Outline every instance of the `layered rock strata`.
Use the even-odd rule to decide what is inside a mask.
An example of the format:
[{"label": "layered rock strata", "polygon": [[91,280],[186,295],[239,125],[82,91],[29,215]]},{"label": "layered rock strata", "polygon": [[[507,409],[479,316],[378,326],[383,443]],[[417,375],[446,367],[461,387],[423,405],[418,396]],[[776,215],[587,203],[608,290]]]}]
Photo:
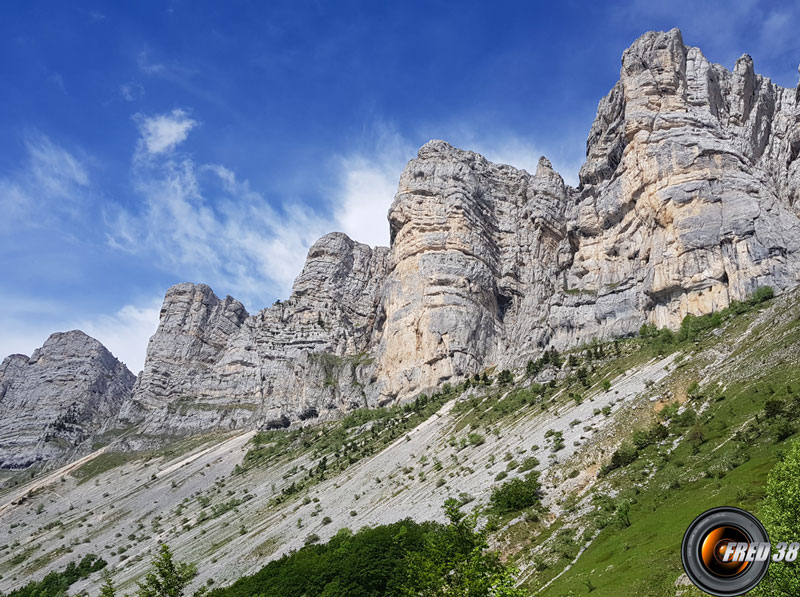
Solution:
[{"label": "layered rock strata", "polygon": [[[158,330],[149,343],[145,368],[120,412],[119,425],[137,424],[145,435],[173,435],[216,429],[285,427],[295,422],[325,419],[357,407],[393,403],[494,366],[518,366],[551,345],[562,349],[587,341],[635,334],[644,322],[675,329],[687,314],[702,315],[724,307],[769,284],[778,292],[800,283],[800,89],[786,89],[755,73],[751,57],[742,56],[731,71],[709,62],[697,48],[686,47],[678,30],[645,33],[623,55],[619,81],[599,103],[577,189],[568,186],[543,157],[534,175],[435,140],[424,145],[405,168],[388,215],[392,246],[371,248],[334,232],[314,244],[289,299],[251,316],[234,298],[220,299],[205,285],[180,284],[167,291]],[[11,372],[20,365],[14,359],[3,365]]]},{"label": "layered rock strata", "polygon": [[800,114],[797,89],[785,89],[756,74],[749,56],[740,57],[732,72],[708,61],[698,49],[685,46],[679,31],[644,34],[623,55],[620,80],[601,102],[587,142],[587,156],[577,189],[568,187],[543,157],[534,175],[435,140],[425,144],[400,176],[399,189],[389,212],[391,247],[371,249],[334,233],[316,243],[288,301],[249,317],[233,299],[218,301],[206,286],[181,285],[170,290],[133,402],[153,432],[224,427],[275,427],[364,405],[391,403],[493,366],[519,365],[548,346],[569,347],[586,340],[635,334],[644,322],[676,328],[685,315],[712,313],[768,284],[778,291],[796,285],[800,279]]},{"label": "layered rock strata", "polygon": [[44,344],[29,357],[17,354],[7,357],[0,366],[0,469],[22,469],[38,463],[53,462],[71,456],[79,446],[114,426],[115,419],[124,401],[130,398],[135,376],[98,341],[79,331],[52,334]]},{"label": "layered rock strata", "polygon": [[378,294],[385,275],[388,249],[360,244],[337,232],[325,236],[311,247],[302,274],[296,279],[291,297],[251,316],[239,302],[229,297],[221,301],[206,285],[180,284],[167,291],[156,334],[150,340],[145,366],[136,383],[132,401],[123,406],[121,423],[143,423],[143,432],[156,435],[244,427],[275,428],[288,426],[291,421],[337,415],[342,411],[375,404],[374,395],[369,398],[365,388],[374,386],[368,354],[377,320]]}]

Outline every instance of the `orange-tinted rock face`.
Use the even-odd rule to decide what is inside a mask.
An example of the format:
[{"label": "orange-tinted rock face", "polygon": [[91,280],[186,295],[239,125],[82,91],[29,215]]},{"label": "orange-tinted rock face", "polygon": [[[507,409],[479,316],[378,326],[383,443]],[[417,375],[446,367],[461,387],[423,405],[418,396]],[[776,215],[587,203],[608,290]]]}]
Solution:
[{"label": "orange-tinted rock face", "polygon": [[249,317],[234,299],[219,300],[203,287],[180,285],[168,293],[161,324],[126,415],[152,432],[185,432],[215,428],[284,426],[293,421],[336,416],[343,410],[407,399],[449,380],[456,381],[490,367],[520,365],[549,346],[564,348],[587,340],[635,334],[644,322],[676,328],[686,314],[707,314],[770,284],[777,292],[800,282],[800,117],[796,90],[784,89],[755,74],[751,58],[743,55],[732,72],[708,62],[698,49],[685,46],[678,30],[643,35],[623,54],[620,80],[599,104],[577,190],[567,186],[543,157],[535,174],[486,161],[482,156],[435,140],[424,145],[403,171],[389,217],[392,247],[371,249],[335,232],[316,242],[288,300]]}]

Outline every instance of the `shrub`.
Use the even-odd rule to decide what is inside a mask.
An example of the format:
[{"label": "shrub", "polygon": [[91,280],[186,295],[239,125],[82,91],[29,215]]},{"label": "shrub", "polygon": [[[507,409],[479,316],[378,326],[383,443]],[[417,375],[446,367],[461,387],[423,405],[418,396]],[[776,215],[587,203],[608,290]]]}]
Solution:
[{"label": "shrub", "polygon": [[99,558],[93,554],[88,554],[77,563],[71,561],[62,572],[54,571],[49,573],[40,581],[35,581],[9,593],[6,597],[43,597],[67,594],[67,589],[77,581],[87,578],[93,573],[105,568],[107,564],[105,560]]},{"label": "shrub", "polygon": [[519,468],[519,472],[525,472],[529,471],[533,469],[540,464],[539,460],[535,457],[532,456],[525,459],[521,464]]},{"label": "shrub", "polygon": [[634,461],[638,456],[638,452],[634,445],[624,441],[614,453],[609,464],[604,467],[603,472],[607,473],[619,468],[626,466]]},{"label": "shrub", "polygon": [[502,563],[497,554],[488,549],[485,532],[476,530],[476,517],[463,515],[455,501],[448,500],[445,505],[449,523],[445,525],[432,522],[417,523],[407,519],[389,525],[363,529],[355,533],[339,532],[326,544],[319,544],[319,537],[312,535],[307,538],[307,545],[268,564],[254,575],[240,579],[230,587],[211,590],[208,597],[297,597],[313,595],[331,597],[361,597],[383,595],[445,595],[522,597],[522,591],[514,589],[513,576],[515,571]]},{"label": "shrub", "polygon": [[539,503],[541,497],[540,490],[539,473],[535,471],[531,471],[523,478],[517,478],[507,482],[499,487],[495,488],[492,493],[490,499],[491,506],[493,510],[499,513],[515,512]]},{"label": "shrub", "polygon": [[[777,463],[769,475],[766,488],[766,496],[760,517],[768,531],[773,545],[782,542],[793,543],[800,535],[800,518],[796,515],[800,509],[800,486],[797,481],[800,476],[800,441],[794,441],[782,462]],[[767,575],[754,594],[778,597],[787,597],[800,595],[800,576],[797,575],[796,564],[770,565]]]},{"label": "shrub", "polygon": [[485,443],[485,438],[481,434],[475,433],[470,433],[467,437],[469,443],[473,446],[479,446]]},{"label": "shrub", "polygon": [[150,570],[143,581],[138,584],[137,597],[156,597],[179,596],[183,594],[183,590],[197,573],[196,565],[174,561],[171,550],[166,544],[161,543],[158,555],[152,561]]},{"label": "shrub", "polygon": [[774,399],[770,399],[765,402],[764,407],[765,414],[767,418],[774,418],[779,416],[784,413],[784,404],[782,400]]},{"label": "shrub", "polygon": [[750,298],[748,302],[752,305],[756,305],[764,302],[773,298],[774,298],[774,291],[772,287],[768,286],[764,286],[758,288],[755,292]]},{"label": "shrub", "polygon": [[791,422],[784,416],[776,417],[771,426],[772,430],[775,434],[777,441],[782,441],[794,434],[795,430]]}]

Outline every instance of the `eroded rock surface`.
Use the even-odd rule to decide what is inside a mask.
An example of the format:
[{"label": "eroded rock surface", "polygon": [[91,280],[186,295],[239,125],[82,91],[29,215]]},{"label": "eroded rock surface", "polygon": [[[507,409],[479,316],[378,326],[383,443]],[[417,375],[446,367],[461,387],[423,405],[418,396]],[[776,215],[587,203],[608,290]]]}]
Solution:
[{"label": "eroded rock surface", "polygon": [[366,354],[374,331],[378,308],[378,294],[385,276],[388,249],[359,244],[340,233],[331,233],[316,242],[309,251],[307,261],[296,281],[290,298],[250,316],[239,302],[229,297],[221,301],[206,285],[180,284],[170,288],[165,299],[158,329],[150,342],[145,367],[136,384],[132,400],[123,409],[120,422],[141,423],[144,432],[152,435],[249,427],[270,428],[287,427],[292,421],[337,415],[343,410],[375,404],[374,392],[370,399],[365,388],[374,386],[372,361]]},{"label": "eroded rock surface", "polygon": [[123,401],[129,399],[135,376],[99,342],[79,331],[52,334],[41,348],[37,349],[30,358],[20,354],[8,356],[0,366],[0,469],[26,468],[37,463],[57,461],[72,454],[84,442],[112,427]]},{"label": "eroded rock surface", "polygon": [[[250,316],[234,298],[220,299],[205,285],[179,284],[167,292],[157,333],[150,341],[145,368],[120,414],[119,425],[139,424],[144,435],[184,434],[213,429],[271,428],[340,415],[343,411],[408,399],[448,381],[454,382],[491,367],[519,366],[548,347],[568,348],[587,340],[636,334],[643,323],[676,328],[687,314],[703,315],[750,296],[759,286],[772,286],[778,293],[800,282],[800,89],[786,89],[755,73],[751,57],[742,55],[731,72],[707,60],[699,49],[685,46],[678,30],[645,33],[623,55],[619,81],[599,103],[577,189],[567,186],[544,157],[533,174],[433,140],[423,146],[401,174],[398,191],[388,215],[392,247],[369,248],[339,233],[328,234],[313,245],[290,298]],[[20,363],[11,359],[3,367],[14,372]]]}]

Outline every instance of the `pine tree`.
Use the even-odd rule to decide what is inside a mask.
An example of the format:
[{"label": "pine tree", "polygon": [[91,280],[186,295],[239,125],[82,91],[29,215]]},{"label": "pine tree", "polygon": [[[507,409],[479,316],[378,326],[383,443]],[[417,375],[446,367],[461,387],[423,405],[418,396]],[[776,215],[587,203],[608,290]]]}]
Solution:
[{"label": "pine tree", "polygon": [[550,352],[551,352],[550,356],[550,360],[554,367],[558,369],[562,366],[562,361],[559,353],[556,348],[552,348]]},{"label": "pine tree", "polygon": [[100,597],[115,597],[116,594],[114,586],[112,582],[110,573],[106,569],[103,576],[104,582],[101,588]]},{"label": "pine tree", "polygon": [[197,573],[196,565],[174,561],[172,552],[166,544],[162,543],[158,555],[152,560],[151,570],[146,576],[144,582],[139,583],[139,589],[136,597],[182,597],[189,582]]}]

